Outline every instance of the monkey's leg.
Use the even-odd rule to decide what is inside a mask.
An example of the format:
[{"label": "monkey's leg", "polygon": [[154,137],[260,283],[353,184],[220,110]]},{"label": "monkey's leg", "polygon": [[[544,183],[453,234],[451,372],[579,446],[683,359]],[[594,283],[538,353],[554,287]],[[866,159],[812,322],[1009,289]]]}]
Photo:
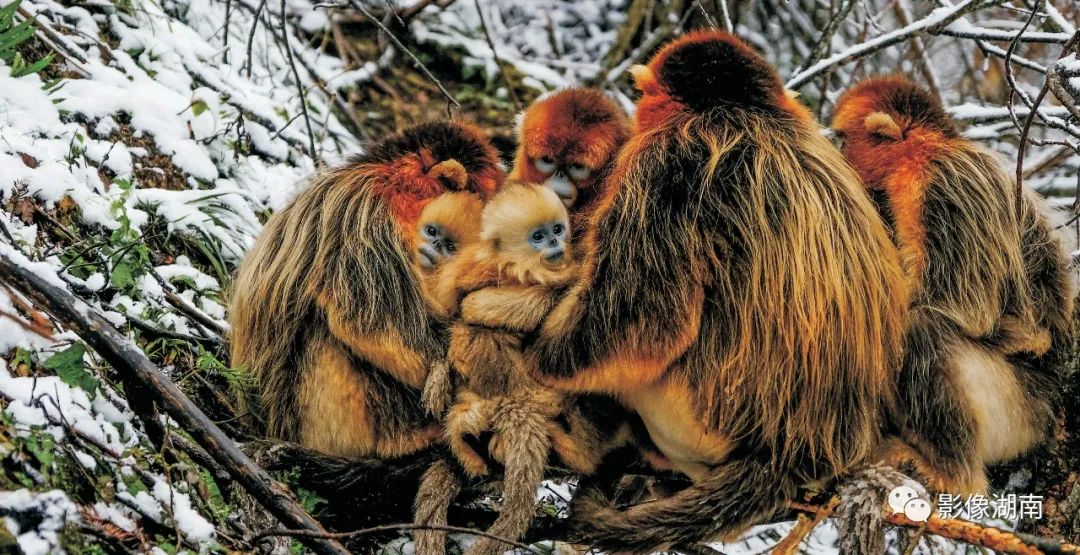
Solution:
[{"label": "monkey's leg", "polygon": [[732,458],[710,469],[698,482],[668,498],[634,506],[623,512],[614,509],[605,495],[592,488],[575,494],[572,517],[574,528],[572,535],[574,541],[602,550],[624,553],[649,553],[676,545],[690,545],[717,538],[730,538],[782,510],[797,493],[797,482],[781,469],[775,469],[767,462],[763,463],[754,458]]},{"label": "monkey's leg", "polygon": [[[977,452],[976,423],[966,399],[966,392],[958,388],[956,368],[953,363],[954,351],[966,341],[945,318],[926,309],[912,310],[905,342],[905,353],[899,377],[898,397],[895,418],[900,428],[903,443],[886,444],[883,462],[893,466],[902,466],[906,461],[914,465],[918,471],[926,473],[932,489],[952,493],[977,493],[986,486],[985,467]],[[915,452],[904,449],[905,444]]]},{"label": "monkey's leg", "polygon": [[[501,418],[493,422],[496,433],[505,439],[504,499],[500,514],[487,532],[496,536],[516,541],[526,532],[534,516],[537,490],[541,482],[549,451],[549,446],[544,417],[525,406],[518,410],[500,411]],[[512,547],[504,543],[488,538],[480,538],[466,551],[466,555],[500,555]]]},{"label": "monkey's leg", "polygon": [[[461,480],[449,461],[443,459],[433,463],[421,477],[419,489],[414,505],[414,523],[429,525],[447,525],[449,508],[461,489]],[[415,551],[416,555],[443,555],[446,551],[446,530],[417,530],[414,534]]]}]

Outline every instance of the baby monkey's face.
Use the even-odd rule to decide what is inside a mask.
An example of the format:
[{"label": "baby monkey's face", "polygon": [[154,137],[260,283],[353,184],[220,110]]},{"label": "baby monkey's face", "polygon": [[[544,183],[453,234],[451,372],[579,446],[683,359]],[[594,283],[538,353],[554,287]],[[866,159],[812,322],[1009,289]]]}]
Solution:
[{"label": "baby monkey's face", "polygon": [[553,265],[559,264],[564,260],[566,253],[566,237],[567,225],[563,220],[558,220],[540,224],[528,232],[527,243],[542,259],[546,264]]},{"label": "baby monkey's face", "polygon": [[481,215],[483,204],[477,195],[465,192],[455,192],[444,194],[430,202],[420,214],[414,244],[417,265],[426,272],[434,269],[457,253],[465,246],[479,239]]},{"label": "baby monkey's face", "polygon": [[419,233],[420,241],[417,250],[418,263],[422,269],[428,270],[436,267],[445,259],[455,254],[459,247],[459,239],[454,237],[444,225],[432,222],[421,222]]}]

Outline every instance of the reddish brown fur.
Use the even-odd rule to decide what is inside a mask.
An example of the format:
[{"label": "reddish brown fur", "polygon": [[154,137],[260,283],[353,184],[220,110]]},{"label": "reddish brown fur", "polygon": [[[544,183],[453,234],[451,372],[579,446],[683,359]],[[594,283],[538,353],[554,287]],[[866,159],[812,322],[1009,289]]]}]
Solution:
[{"label": "reddish brown fur", "polygon": [[596,201],[602,194],[603,184],[618,151],[630,134],[631,124],[624,110],[603,92],[596,89],[572,88],[559,91],[536,101],[527,108],[521,117],[518,135],[519,144],[510,178],[524,183],[542,183],[550,176],[537,169],[536,160],[545,156],[554,159],[558,165],[581,164],[591,171],[586,179],[573,181],[578,190],[578,199],[569,209],[573,227],[581,230],[585,219],[595,211]]},{"label": "reddish brown fur", "polygon": [[843,153],[859,172],[868,188],[884,197],[882,209],[892,225],[913,293],[907,328],[904,361],[898,384],[898,406],[891,420],[899,439],[892,439],[880,456],[888,463],[913,462],[935,488],[960,493],[984,493],[987,488],[986,464],[1013,458],[1031,449],[1046,437],[1061,381],[1060,357],[1066,348],[1071,300],[1068,265],[1036,195],[1026,190],[1017,209],[1014,179],[992,153],[961,137],[951,119],[930,92],[899,76],[869,79],[849,89],[838,101],[833,126],[844,142]]}]

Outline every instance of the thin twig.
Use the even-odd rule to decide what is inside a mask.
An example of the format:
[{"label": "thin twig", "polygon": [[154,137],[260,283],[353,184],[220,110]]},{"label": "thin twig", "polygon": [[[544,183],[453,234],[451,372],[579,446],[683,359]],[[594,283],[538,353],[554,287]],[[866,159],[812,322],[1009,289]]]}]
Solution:
[{"label": "thin twig", "polygon": [[539,555],[542,554],[530,546],[510,539],[497,536],[478,529],[447,525],[401,523],[375,526],[357,530],[344,532],[318,533],[307,530],[293,530],[281,529],[265,531],[248,538],[248,543],[254,543],[263,538],[279,536],[333,539],[347,539],[385,532],[390,532],[404,530],[433,530],[469,534],[487,538]]},{"label": "thin twig", "polygon": [[291,69],[299,93],[301,110],[305,121],[310,150],[309,155],[317,165],[319,161],[319,155],[316,149],[314,135],[308,111],[306,93],[305,95],[304,87],[297,69],[289,39],[289,31],[287,23],[287,7],[286,0],[281,0],[281,12],[280,17],[282,38],[284,49],[287,55],[286,57]]},{"label": "thin twig", "polygon": [[966,0],[948,8],[949,12],[940,17],[932,19],[924,18],[900,29],[871,39],[819,62],[793,75],[784,86],[790,89],[797,89],[825,70],[868,55],[918,35],[938,32],[950,24],[968,13],[975,11],[995,0]]},{"label": "thin twig", "polygon": [[734,33],[735,29],[732,21],[730,16],[729,9],[727,5],[727,0],[717,0],[717,3],[721,6],[721,11],[724,21],[726,30],[730,33]]},{"label": "thin twig", "polygon": [[[924,76],[928,87],[933,95],[939,102],[943,101],[940,82],[934,69],[922,38],[916,36],[911,38],[911,45],[920,69]],[[912,21],[912,16],[907,4],[906,0],[896,0],[894,6],[894,10],[901,25],[906,26],[910,25]]]},{"label": "thin twig", "polygon": [[260,0],[260,2],[255,9],[251,29],[250,27],[246,49],[246,76],[251,79],[252,73],[253,63],[252,59],[253,55],[253,46],[255,34],[259,23],[261,13],[265,6],[268,0]]},{"label": "thin twig", "polygon": [[[714,29],[718,28],[716,22],[708,12],[702,4],[700,0],[694,0],[696,5],[702,14],[710,28]],[[728,30],[730,33],[730,25]]]},{"label": "thin twig", "polygon": [[362,4],[356,0],[349,0],[351,5],[387,34],[396,47],[405,52],[430,81],[434,83],[440,91],[454,107],[461,108],[460,103],[447,90],[443,85],[426,66],[421,62],[417,56],[413,53],[377,18],[364,8]]},{"label": "thin twig", "polygon": [[517,110],[521,110],[522,106],[507,72],[497,52],[496,47],[487,25],[479,0],[474,0],[474,4],[477,11],[481,27],[492,53],[497,68],[500,75]]},{"label": "thin twig", "polygon": [[840,498],[834,496],[823,506],[813,513],[801,513],[798,517],[795,527],[778,543],[774,546],[771,552],[772,555],[794,555],[798,553],[798,549],[801,544],[815,527],[831,515],[840,502]]}]

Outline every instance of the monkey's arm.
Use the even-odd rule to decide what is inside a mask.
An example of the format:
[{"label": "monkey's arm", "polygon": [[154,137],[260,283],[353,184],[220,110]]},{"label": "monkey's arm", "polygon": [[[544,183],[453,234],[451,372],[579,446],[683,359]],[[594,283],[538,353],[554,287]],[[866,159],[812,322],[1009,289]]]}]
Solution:
[{"label": "monkey's arm", "polygon": [[[704,301],[704,287],[687,276],[636,269],[622,269],[600,266],[592,275],[576,285],[553,307],[541,326],[530,351],[539,379],[547,385],[568,391],[629,392],[656,382],[666,370],[697,339]],[[659,291],[656,283],[663,283],[668,286]],[[643,287],[643,281],[652,283]]]},{"label": "monkey's arm", "polygon": [[389,373],[400,381],[418,389],[422,387],[428,373],[428,362],[422,355],[402,340],[405,334],[392,329],[364,333],[353,317],[334,302],[330,302],[322,295],[316,299],[324,310],[329,328],[334,337],[346,345],[353,354],[369,362],[378,368]]},{"label": "monkey's arm", "polygon": [[526,333],[534,331],[543,320],[557,299],[551,290],[542,287],[515,285],[511,286],[488,287],[469,294],[461,302],[461,319],[467,324],[501,329],[517,333]]}]

